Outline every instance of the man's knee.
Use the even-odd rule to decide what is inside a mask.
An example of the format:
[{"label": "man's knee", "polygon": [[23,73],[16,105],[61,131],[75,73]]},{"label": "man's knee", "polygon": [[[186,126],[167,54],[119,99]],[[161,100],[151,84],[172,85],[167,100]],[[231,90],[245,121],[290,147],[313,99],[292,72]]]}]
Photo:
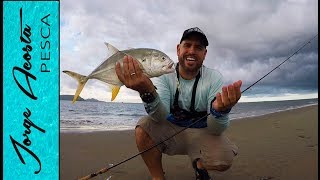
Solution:
[{"label": "man's knee", "polygon": [[148,144],[151,140],[150,136],[149,136],[143,128],[139,126],[138,125],[135,129],[135,134],[136,142],[138,146]]}]

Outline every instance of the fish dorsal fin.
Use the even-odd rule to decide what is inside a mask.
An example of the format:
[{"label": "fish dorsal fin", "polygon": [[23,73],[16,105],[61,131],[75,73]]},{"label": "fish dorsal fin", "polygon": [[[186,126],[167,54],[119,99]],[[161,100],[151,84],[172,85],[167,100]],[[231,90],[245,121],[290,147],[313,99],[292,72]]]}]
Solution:
[{"label": "fish dorsal fin", "polygon": [[116,97],[119,92],[120,88],[120,86],[111,85],[113,86],[111,86],[112,92],[112,96],[111,101],[113,101]]},{"label": "fish dorsal fin", "polygon": [[105,43],[105,44],[110,52],[112,56],[114,54],[115,54],[119,52],[119,50],[110,44],[106,42]]},{"label": "fish dorsal fin", "polygon": [[110,44],[106,42],[105,43],[105,44],[110,52],[111,52],[111,55],[115,54],[119,52],[124,54],[125,55],[129,56],[130,55],[124,52],[119,50]]}]

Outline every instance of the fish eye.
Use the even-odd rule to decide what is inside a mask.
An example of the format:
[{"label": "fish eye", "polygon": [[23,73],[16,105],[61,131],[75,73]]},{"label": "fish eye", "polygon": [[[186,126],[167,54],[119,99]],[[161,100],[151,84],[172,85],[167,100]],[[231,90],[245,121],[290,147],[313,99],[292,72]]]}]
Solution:
[{"label": "fish eye", "polygon": [[162,60],[165,60],[167,58],[163,57],[162,56]]}]

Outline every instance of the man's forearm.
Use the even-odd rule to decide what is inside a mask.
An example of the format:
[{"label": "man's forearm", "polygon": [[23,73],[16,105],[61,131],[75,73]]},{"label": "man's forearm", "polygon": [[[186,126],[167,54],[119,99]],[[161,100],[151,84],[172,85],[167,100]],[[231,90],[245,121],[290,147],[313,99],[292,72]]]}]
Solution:
[{"label": "man's forearm", "polygon": [[151,116],[153,120],[157,121],[166,120],[167,116],[168,116],[168,112],[167,112],[165,107],[163,103],[161,101],[158,94],[156,92],[155,95],[155,99],[154,101],[150,103],[145,103],[144,101],[144,106],[147,113]]}]

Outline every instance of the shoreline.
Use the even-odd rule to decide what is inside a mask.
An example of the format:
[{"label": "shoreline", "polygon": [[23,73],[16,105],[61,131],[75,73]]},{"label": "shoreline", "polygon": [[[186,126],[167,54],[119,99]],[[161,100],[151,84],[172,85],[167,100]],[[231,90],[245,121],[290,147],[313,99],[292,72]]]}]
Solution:
[{"label": "shoreline", "polygon": [[293,110],[297,110],[299,109],[311,107],[316,106],[318,106],[318,104],[309,104],[305,105],[297,107],[288,108],[283,110],[278,110],[273,112],[257,115],[255,115],[243,117],[231,119],[229,120],[232,121],[237,120],[235,121],[246,119],[255,118],[259,118],[263,116],[267,116],[275,113],[279,113]]},{"label": "shoreline", "polygon": [[[83,128],[84,129],[78,128],[60,128],[60,133],[92,133],[97,132],[114,131],[133,131],[134,129],[134,127],[131,128],[129,127],[125,129],[118,129],[114,128],[110,129],[98,128],[87,129]],[[238,121],[253,118],[260,118],[263,116],[267,116],[275,113],[279,113],[288,111],[292,110],[296,110],[309,107],[318,106],[318,104],[309,104],[301,106],[277,111],[264,114],[256,115],[249,116],[236,118],[230,119],[230,122],[234,121]]]}]

